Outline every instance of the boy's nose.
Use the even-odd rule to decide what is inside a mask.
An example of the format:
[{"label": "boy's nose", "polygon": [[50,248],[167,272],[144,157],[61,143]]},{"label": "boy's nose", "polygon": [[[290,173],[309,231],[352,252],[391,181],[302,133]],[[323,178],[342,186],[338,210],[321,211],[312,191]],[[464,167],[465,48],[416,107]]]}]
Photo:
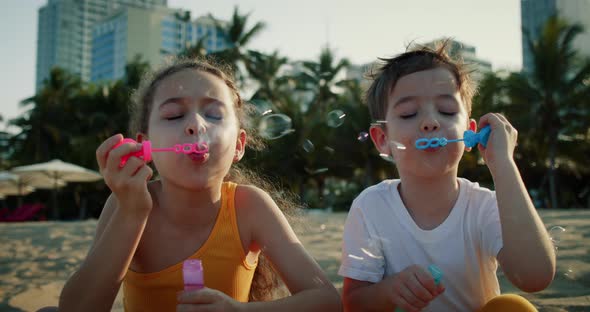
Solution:
[{"label": "boy's nose", "polygon": [[436,119],[432,118],[428,118],[424,120],[423,119],[421,127],[422,131],[426,132],[430,132],[435,131],[439,129],[440,125]]}]

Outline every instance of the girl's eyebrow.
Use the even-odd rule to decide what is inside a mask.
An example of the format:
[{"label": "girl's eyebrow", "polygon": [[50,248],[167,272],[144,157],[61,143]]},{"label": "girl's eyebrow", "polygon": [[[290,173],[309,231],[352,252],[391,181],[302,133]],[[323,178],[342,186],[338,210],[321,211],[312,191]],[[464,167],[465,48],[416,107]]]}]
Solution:
[{"label": "girl's eyebrow", "polygon": [[[166,104],[174,103],[175,104],[184,104],[187,102],[188,98],[184,97],[175,97],[167,99],[161,103],[157,108],[161,110]],[[213,104],[219,106],[225,106],[223,101],[214,97],[206,96],[201,99],[201,105],[206,105]]]},{"label": "girl's eyebrow", "polygon": [[175,98],[171,98],[167,99],[158,106],[159,111],[160,110],[167,104],[173,103],[178,104],[182,104],[185,102],[185,98],[179,97],[173,97]]}]

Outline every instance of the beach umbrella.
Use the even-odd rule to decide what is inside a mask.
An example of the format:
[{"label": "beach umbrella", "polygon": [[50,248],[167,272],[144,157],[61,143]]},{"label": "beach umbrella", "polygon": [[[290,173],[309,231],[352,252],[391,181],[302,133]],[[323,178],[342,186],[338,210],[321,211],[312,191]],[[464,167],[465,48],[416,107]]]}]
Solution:
[{"label": "beach umbrella", "polygon": [[[6,171],[0,171],[0,193],[3,197],[11,195],[14,196],[14,195],[18,196],[18,207],[22,206],[22,196],[29,194],[37,188],[53,188],[53,181],[46,177],[39,177],[35,178],[33,177],[24,179],[17,175]],[[58,186],[66,185],[62,181],[58,181]]]},{"label": "beach umbrella", "polygon": [[6,184],[0,184],[0,197],[4,198],[6,196],[19,196],[26,195],[34,191],[34,188],[30,186],[19,187],[14,185]]},{"label": "beach umbrella", "polygon": [[59,218],[57,204],[57,192],[60,183],[79,182],[94,182],[102,179],[102,176],[98,172],[73,164],[62,161],[58,159],[55,159],[48,162],[30,165],[16,167],[11,170],[14,174],[18,175],[23,179],[30,179],[32,180],[46,178],[50,178],[53,184],[52,191],[52,206],[53,204],[52,217],[55,219]]}]

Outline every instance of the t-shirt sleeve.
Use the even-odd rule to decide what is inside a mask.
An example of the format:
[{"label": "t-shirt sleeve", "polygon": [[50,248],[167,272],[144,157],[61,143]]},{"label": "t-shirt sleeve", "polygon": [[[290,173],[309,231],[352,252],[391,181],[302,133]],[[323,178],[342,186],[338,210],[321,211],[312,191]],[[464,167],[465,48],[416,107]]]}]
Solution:
[{"label": "t-shirt sleeve", "polygon": [[383,279],[384,272],[384,265],[385,261],[382,252],[381,242],[374,234],[374,229],[370,228],[367,223],[362,210],[354,204],[350,211],[344,226],[341,265],[338,274],[344,277],[351,278],[356,280],[365,281],[376,283]]},{"label": "t-shirt sleeve", "polygon": [[487,255],[496,258],[503,245],[503,243],[499,213],[495,192],[491,192],[491,195],[483,202],[482,224],[482,246]]}]

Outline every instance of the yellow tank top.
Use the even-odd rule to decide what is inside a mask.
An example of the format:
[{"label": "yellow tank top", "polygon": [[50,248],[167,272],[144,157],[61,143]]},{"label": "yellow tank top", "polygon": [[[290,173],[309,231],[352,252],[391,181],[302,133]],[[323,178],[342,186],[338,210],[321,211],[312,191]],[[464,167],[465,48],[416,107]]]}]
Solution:
[{"label": "yellow tank top", "polygon": [[[234,199],[236,183],[224,182],[222,186],[221,197],[222,204],[212,231],[210,235],[201,248],[188,258],[193,259],[201,259],[204,271],[204,283],[206,287],[221,291],[238,301],[247,302],[254,273],[257,263],[251,264],[247,261],[243,249],[238,229]],[[152,273],[139,273],[128,270],[123,282],[124,300],[125,311],[175,311],[177,303],[176,297],[178,292],[183,290],[182,267],[182,261],[161,271]]]}]

